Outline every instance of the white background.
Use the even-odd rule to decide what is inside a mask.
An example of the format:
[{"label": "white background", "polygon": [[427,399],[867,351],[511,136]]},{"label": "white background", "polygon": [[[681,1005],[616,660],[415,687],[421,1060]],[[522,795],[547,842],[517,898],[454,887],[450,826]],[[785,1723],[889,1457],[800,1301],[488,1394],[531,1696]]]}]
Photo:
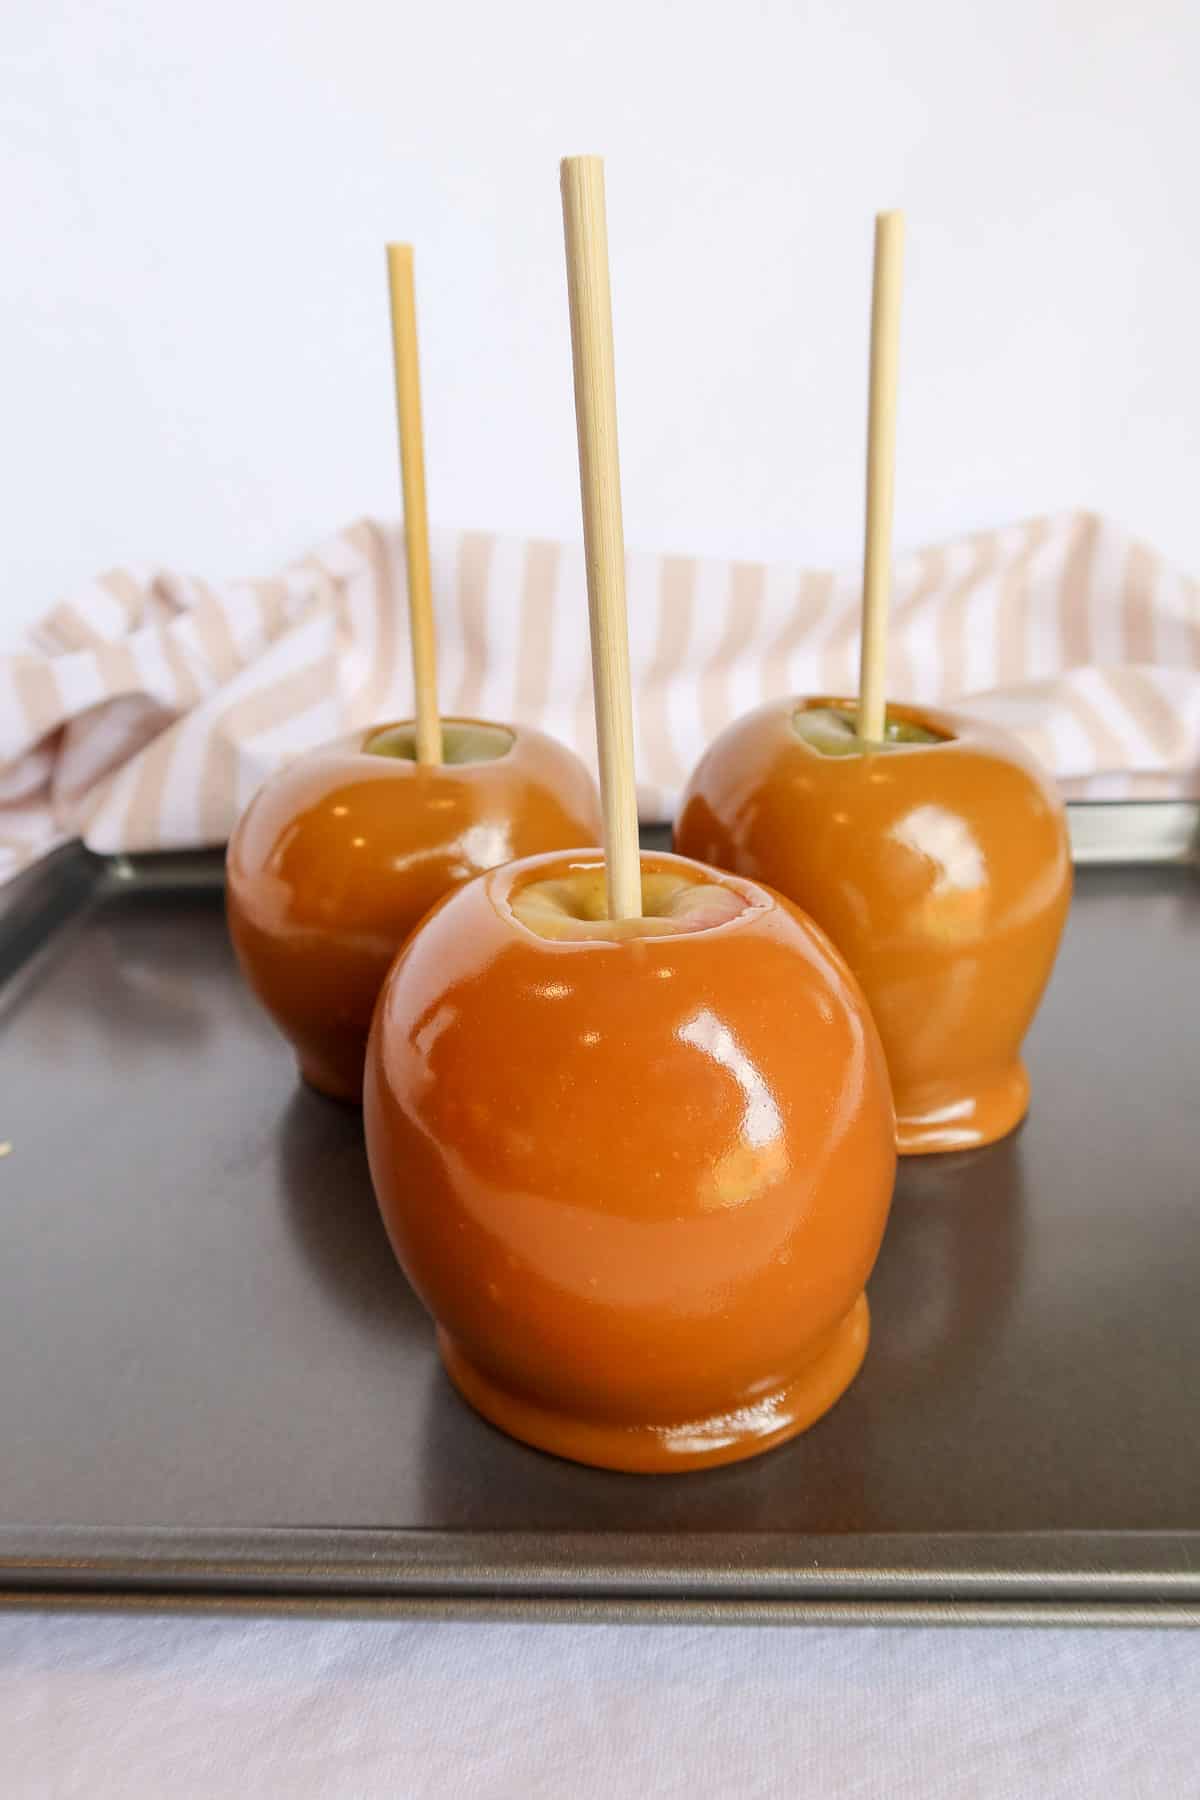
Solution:
[{"label": "white background", "polygon": [[1200,1633],[1158,1631],[823,1629],[303,1622],[115,1617],[0,1618],[0,1766],[4,1800],[516,1800],[1197,1800],[1200,1740],[1195,1719],[1200,1680]]},{"label": "white background", "polygon": [[1010,0],[985,7],[947,0],[612,0],[588,8],[557,0],[6,0],[0,14],[0,193],[5,273],[0,288],[0,637],[99,568],[150,559],[213,576],[264,572],[362,511],[397,512],[382,242],[390,235],[416,242],[432,511],[436,522],[576,536],[579,528],[557,168],[562,153],[593,149],[607,155],[627,528],[632,546],[845,562],[859,555],[871,214],[893,203],[908,209],[897,536],[903,546],[1077,502],[1105,510],[1194,572],[1200,565],[1196,67],[1200,66],[1200,8],[1186,0]]}]

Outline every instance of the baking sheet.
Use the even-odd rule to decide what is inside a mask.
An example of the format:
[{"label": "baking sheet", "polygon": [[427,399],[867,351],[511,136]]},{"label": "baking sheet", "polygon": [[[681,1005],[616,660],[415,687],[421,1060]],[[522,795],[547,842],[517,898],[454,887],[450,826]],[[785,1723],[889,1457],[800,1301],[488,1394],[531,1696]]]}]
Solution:
[{"label": "baking sheet", "polygon": [[871,1288],[875,1338],[861,1378],[812,1432],[764,1458],[698,1475],[640,1478],[578,1468],[508,1441],[464,1407],[438,1369],[428,1322],[392,1260],[371,1197],[357,1114],[297,1087],[288,1053],[238,982],[223,924],[219,857],[98,860],[71,848],[0,895],[0,1138],[13,1146],[0,1164],[0,1596],[12,1604],[141,1605],[594,1618],[1200,1621],[1200,1109],[1195,1078],[1200,961],[1196,809],[1175,804],[1072,809],[1082,867],[1063,956],[1028,1046],[1035,1106],[1019,1134],[983,1152],[902,1164],[892,1223]]}]

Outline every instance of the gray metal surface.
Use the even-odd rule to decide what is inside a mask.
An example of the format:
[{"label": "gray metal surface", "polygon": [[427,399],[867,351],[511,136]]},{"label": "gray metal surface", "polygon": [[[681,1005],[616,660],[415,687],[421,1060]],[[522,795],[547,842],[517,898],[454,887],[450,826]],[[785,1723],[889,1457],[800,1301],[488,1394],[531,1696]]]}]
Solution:
[{"label": "gray metal surface", "polygon": [[1068,813],[1073,859],[1077,866],[1113,864],[1160,864],[1166,862],[1195,862],[1200,859],[1200,808],[1192,801],[1114,802],[1069,804]]},{"label": "gray metal surface", "polygon": [[986,1152],[906,1163],[872,1291],[874,1340],[862,1377],[810,1434],[759,1461],[686,1477],[635,1478],[572,1467],[509,1442],[464,1408],[439,1372],[426,1319],[391,1259],[371,1198],[357,1115],[297,1087],[287,1054],[236,979],[220,912],[219,858],[101,862],[73,849],[0,893],[0,1139],[13,1144],[0,1169],[0,1599],[10,1604],[256,1608],[560,1618],[1200,1622],[1200,1119],[1195,1073],[1200,911],[1195,824],[1163,830],[1119,807],[1107,846],[1093,816],[1085,825],[1112,867],[1083,869],[1060,966],[1029,1044],[1035,1106],[1019,1134]]}]

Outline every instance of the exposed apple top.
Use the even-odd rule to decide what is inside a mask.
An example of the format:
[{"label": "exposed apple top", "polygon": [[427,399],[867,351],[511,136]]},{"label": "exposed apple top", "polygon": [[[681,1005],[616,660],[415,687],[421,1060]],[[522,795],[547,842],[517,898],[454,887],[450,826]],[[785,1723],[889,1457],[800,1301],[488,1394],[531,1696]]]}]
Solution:
[{"label": "exposed apple top", "polygon": [[792,717],[793,729],[816,753],[827,756],[847,756],[885,751],[904,746],[935,745],[948,740],[946,734],[932,730],[913,719],[889,710],[886,716],[884,740],[880,742],[866,741],[858,735],[856,718],[853,708],[817,705],[797,708]]},{"label": "exposed apple top", "polygon": [[[498,760],[510,751],[515,740],[515,733],[509,727],[484,721],[443,719],[442,724],[442,760],[444,764],[458,765]],[[367,736],[362,745],[363,752],[400,760],[417,761],[415,721],[403,721],[374,731]]]},{"label": "exposed apple top", "polygon": [[624,941],[636,938],[675,936],[705,931],[727,924],[750,911],[761,909],[750,894],[714,878],[714,872],[698,866],[691,870],[684,862],[667,869],[642,867],[643,916],[617,921],[608,916],[605,865],[599,861],[575,864],[542,880],[532,879],[516,887],[508,896],[508,905],[515,919],[538,936],[550,940]]}]

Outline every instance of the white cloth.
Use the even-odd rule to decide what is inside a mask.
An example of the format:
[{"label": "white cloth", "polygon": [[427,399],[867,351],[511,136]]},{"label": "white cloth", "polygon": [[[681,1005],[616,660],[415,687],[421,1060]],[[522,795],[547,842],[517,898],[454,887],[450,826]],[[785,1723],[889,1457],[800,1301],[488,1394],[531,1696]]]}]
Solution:
[{"label": "white cloth", "polygon": [[7,1800],[287,1796],[287,1800],[426,1800],[590,1800],[802,1797],[806,1800],[1194,1800],[1200,1793],[1200,1632],[1135,1630],[698,1628],[465,1624],[12,1614],[0,1617],[0,1791]]},{"label": "white cloth", "polygon": [[[161,571],[111,571],[43,617],[23,653],[0,657],[0,881],[71,835],[103,853],[221,844],[258,785],[287,758],[339,734],[411,713],[403,544],[399,528],[364,519],[276,578],[217,585]],[[1015,732],[1075,796],[1111,799],[1200,793],[1200,586],[1096,514],[1072,512],[989,531],[897,561],[889,627],[889,693],[922,704],[956,703]],[[856,691],[860,611],[859,574],[631,553],[628,559],[630,642],[640,814],[645,821],[667,822],[689,772],[712,737],[749,707],[790,694],[844,695]],[[448,714],[531,723],[592,758],[595,749],[582,547],[440,531],[431,544],[442,703]]]}]

